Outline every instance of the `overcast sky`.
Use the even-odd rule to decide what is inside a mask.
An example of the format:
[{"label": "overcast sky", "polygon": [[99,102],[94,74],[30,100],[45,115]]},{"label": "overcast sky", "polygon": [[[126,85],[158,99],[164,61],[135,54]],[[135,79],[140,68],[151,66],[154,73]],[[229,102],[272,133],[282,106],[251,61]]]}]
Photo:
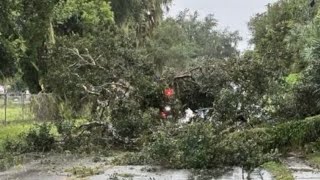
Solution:
[{"label": "overcast sky", "polygon": [[185,10],[183,9],[188,9],[192,11],[198,11],[202,17],[208,14],[214,14],[216,19],[218,20],[220,30],[226,28],[233,31],[238,30],[243,38],[243,42],[239,43],[239,49],[243,50],[248,47],[248,43],[247,43],[250,38],[250,33],[248,29],[247,23],[248,23],[251,17],[258,13],[264,12],[266,9],[266,5],[270,3],[276,2],[278,0],[174,0],[168,16],[176,16],[179,12]]}]

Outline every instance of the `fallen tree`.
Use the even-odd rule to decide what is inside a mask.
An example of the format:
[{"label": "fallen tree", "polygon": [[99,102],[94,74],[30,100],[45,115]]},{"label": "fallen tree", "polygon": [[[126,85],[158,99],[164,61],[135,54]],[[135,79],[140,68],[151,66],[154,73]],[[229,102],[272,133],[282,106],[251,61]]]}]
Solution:
[{"label": "fallen tree", "polygon": [[230,166],[240,166],[250,170],[257,167],[270,160],[277,160],[280,155],[284,155],[292,150],[302,150],[300,151],[310,150],[310,147],[306,149],[310,145],[314,151],[319,151],[320,121],[320,116],[315,116],[304,120],[294,121],[276,125],[273,127],[255,128],[247,130],[231,132],[225,130],[221,131],[215,126],[209,123],[197,123],[185,126],[181,128],[173,126],[166,127],[155,132],[141,155],[144,157],[144,162],[176,168],[212,168]]}]

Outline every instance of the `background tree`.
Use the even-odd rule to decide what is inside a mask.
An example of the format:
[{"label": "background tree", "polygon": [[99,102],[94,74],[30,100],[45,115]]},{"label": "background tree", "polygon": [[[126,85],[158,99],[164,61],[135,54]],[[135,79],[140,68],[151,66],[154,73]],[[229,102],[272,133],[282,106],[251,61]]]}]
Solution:
[{"label": "background tree", "polygon": [[0,79],[14,76],[18,71],[17,65],[19,57],[24,49],[21,38],[19,32],[19,23],[18,19],[19,11],[18,1],[13,1],[5,0],[0,2],[0,40]]},{"label": "background tree", "polygon": [[155,64],[160,68],[160,73],[164,67],[173,67],[182,72],[188,67],[196,66],[200,66],[202,58],[211,59],[226,59],[237,56],[238,52],[236,48],[237,43],[240,39],[238,32],[229,32],[227,31],[221,32],[216,29],[217,21],[212,15],[208,15],[204,20],[199,19],[197,11],[193,14],[188,11],[183,11],[175,18],[168,18],[161,23],[159,27],[155,29],[153,36],[149,39],[147,49]]},{"label": "background tree", "polygon": [[303,64],[299,67],[301,63],[301,49],[303,49],[302,44],[298,43],[298,39],[292,37],[292,33],[297,26],[304,25],[311,21],[316,14],[318,8],[310,8],[308,1],[301,0],[295,1],[290,0],[288,1],[282,0],[272,4],[269,4],[267,12],[255,16],[249,23],[249,27],[253,35],[251,42],[253,43],[260,59],[264,61],[268,68],[274,71],[281,76],[281,74],[286,74],[299,71],[303,68]]},{"label": "background tree", "polygon": [[112,11],[114,12],[115,22],[119,25],[125,29],[132,29],[136,31],[139,38],[144,38],[150,35],[150,34],[156,26],[160,24],[161,20],[163,19],[164,11],[169,9],[169,5],[171,4],[172,0],[135,0],[131,1],[121,0],[111,0]]}]

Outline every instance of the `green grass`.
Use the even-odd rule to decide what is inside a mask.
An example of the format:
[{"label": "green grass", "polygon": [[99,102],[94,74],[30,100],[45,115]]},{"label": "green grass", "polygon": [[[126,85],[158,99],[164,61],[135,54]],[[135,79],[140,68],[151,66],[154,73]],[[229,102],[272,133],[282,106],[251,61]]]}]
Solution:
[{"label": "green grass", "polygon": [[[6,114],[7,123],[8,122],[20,121],[29,120],[33,119],[32,113],[30,111],[29,107],[27,106],[24,107],[24,110],[21,106],[17,106],[17,105],[15,106],[11,106],[7,107]],[[0,123],[5,121],[5,108],[2,106],[0,106]]]},{"label": "green grass", "polygon": [[77,177],[78,178],[84,178],[90,176],[102,174],[103,172],[100,168],[100,167],[96,166],[98,167],[91,167],[81,166],[77,166],[79,167],[75,167],[68,169],[67,169],[64,171],[72,174],[72,175]]},{"label": "green grass", "polygon": [[4,126],[6,125],[0,125],[0,150],[4,149],[3,148],[2,146],[4,141],[8,139],[10,140],[14,140],[18,138],[20,134],[28,131],[33,125],[34,124],[29,123],[25,123],[23,124],[11,124]]},{"label": "green grass", "polygon": [[[19,105],[9,105],[7,109],[7,123],[5,126],[4,121],[4,107],[0,105],[0,151],[2,148],[3,142],[7,139],[11,140],[12,139],[14,140],[18,138],[19,134],[26,132],[30,130],[30,128],[35,126],[35,124],[39,124],[40,123],[33,120],[34,119],[30,110],[28,106],[25,106],[25,110],[23,111],[21,106]],[[53,125],[50,133],[57,137],[58,135],[57,128]],[[78,126],[86,122],[88,122],[84,119],[78,119],[77,118],[76,123]],[[24,116],[21,115],[24,114]]]},{"label": "green grass", "polygon": [[3,147],[2,146],[4,141],[8,139],[10,140],[14,140],[18,138],[20,134],[29,131],[30,129],[34,124],[35,123],[31,120],[32,116],[30,112],[28,107],[26,105],[24,110],[23,112],[22,106],[18,105],[14,105],[10,104],[7,109],[7,123],[5,126],[4,121],[4,106],[0,106],[0,151]]},{"label": "green grass", "polygon": [[294,180],[294,178],[292,174],[288,168],[284,165],[282,163],[276,162],[268,162],[261,166],[268,171],[273,175],[276,180]]},{"label": "green grass", "polygon": [[22,106],[14,104],[8,104],[7,111],[7,122],[8,123],[4,124],[4,110],[3,102],[1,103],[0,101],[0,154],[4,155],[0,157],[0,171],[5,170],[15,165],[21,164],[22,163],[24,158],[22,156],[18,156],[11,154],[13,152],[7,152],[4,147],[4,145],[7,140],[12,141],[19,140],[19,135],[23,133],[28,132],[33,125],[34,124],[31,117],[30,112],[28,113],[29,108],[26,105],[24,110],[23,112]]},{"label": "green grass", "polygon": [[307,162],[309,163],[314,167],[319,169],[320,167],[320,153],[318,152],[316,153],[308,154],[306,157]]},{"label": "green grass", "polygon": [[136,175],[132,174],[126,173],[120,173],[122,174],[118,174],[118,176],[126,178],[132,178]]}]

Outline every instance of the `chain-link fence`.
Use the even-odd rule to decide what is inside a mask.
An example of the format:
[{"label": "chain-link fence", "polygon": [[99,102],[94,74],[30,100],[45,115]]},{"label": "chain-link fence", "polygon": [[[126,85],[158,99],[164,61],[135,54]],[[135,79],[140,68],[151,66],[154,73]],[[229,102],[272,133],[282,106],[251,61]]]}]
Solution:
[{"label": "chain-link fence", "polygon": [[18,123],[23,122],[52,122],[61,120],[63,118],[71,118],[74,114],[79,113],[79,115],[87,114],[87,110],[83,110],[83,112],[75,112],[64,102],[59,101],[55,95],[48,93],[28,94],[30,93],[0,93],[0,124],[8,124],[16,122]]},{"label": "chain-link fence", "polygon": [[0,94],[0,121],[5,124],[20,121],[30,121],[34,119],[34,117],[31,108],[31,101],[33,97],[33,95],[26,93],[24,93],[20,92],[22,93],[6,93]]}]

